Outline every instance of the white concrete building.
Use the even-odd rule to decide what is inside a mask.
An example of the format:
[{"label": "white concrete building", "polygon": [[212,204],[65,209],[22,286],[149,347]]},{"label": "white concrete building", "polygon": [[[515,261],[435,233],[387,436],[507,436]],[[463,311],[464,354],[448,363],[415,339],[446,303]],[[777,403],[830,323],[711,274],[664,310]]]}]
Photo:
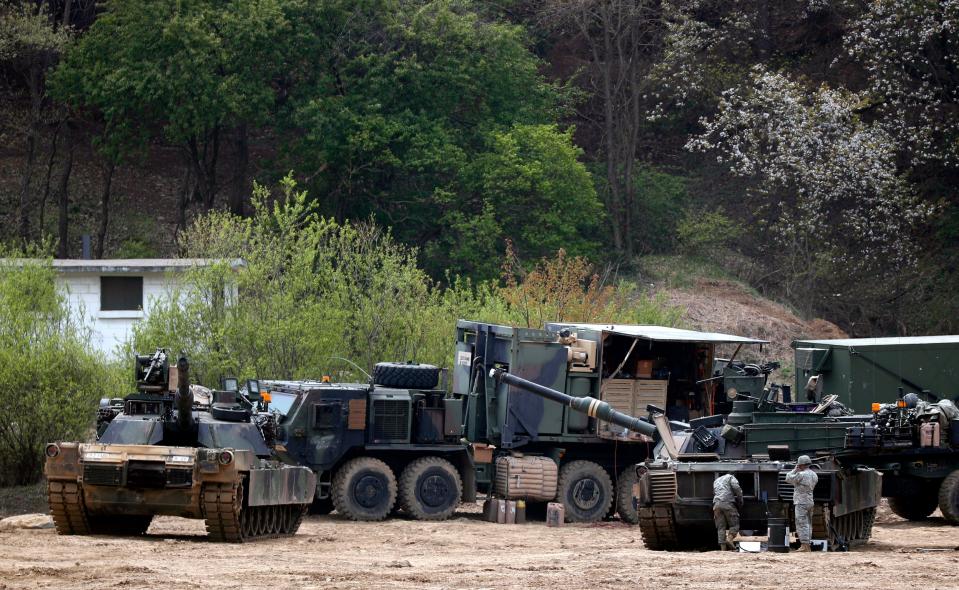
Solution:
[{"label": "white concrete building", "polygon": [[[167,296],[179,286],[183,271],[193,267],[211,264],[209,259],[116,259],[110,260],[65,259],[52,261],[58,275],[57,280],[67,296],[72,312],[83,316],[93,329],[93,345],[107,355],[115,355],[118,346],[129,338],[134,324],[149,315],[153,301]],[[243,263],[238,260],[230,263],[235,269]]]}]

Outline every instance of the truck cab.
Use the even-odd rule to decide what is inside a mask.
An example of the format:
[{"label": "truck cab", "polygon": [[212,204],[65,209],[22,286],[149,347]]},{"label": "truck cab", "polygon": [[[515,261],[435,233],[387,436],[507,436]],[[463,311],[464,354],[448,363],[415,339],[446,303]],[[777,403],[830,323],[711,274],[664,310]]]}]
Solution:
[{"label": "truck cab", "polygon": [[461,501],[475,501],[475,479],[473,461],[461,439],[463,432],[462,400],[448,397],[436,378],[423,375],[439,375],[438,369],[425,365],[382,363],[399,369],[391,377],[376,379],[386,384],[346,384],[317,381],[268,381],[273,411],[279,414],[277,444],[292,462],[310,467],[319,477],[313,508],[314,513],[325,513],[335,508],[341,515],[354,520],[380,520],[399,509],[420,520],[441,520],[449,517]]}]

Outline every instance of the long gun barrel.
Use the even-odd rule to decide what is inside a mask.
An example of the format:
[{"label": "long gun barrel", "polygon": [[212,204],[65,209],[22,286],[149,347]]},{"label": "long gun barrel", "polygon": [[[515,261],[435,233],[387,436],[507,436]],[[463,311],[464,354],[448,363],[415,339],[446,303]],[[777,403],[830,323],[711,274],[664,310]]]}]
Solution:
[{"label": "long gun barrel", "polygon": [[189,368],[189,364],[185,356],[181,355],[177,362],[177,389],[175,397],[175,402],[177,410],[177,424],[180,430],[190,430],[194,425],[194,420],[192,412],[193,402],[193,395],[190,389]]},{"label": "long gun barrel", "polygon": [[513,375],[502,369],[494,368],[490,370],[489,376],[500,383],[505,383],[567,406],[574,410],[584,413],[590,416],[654,438],[657,434],[657,428],[648,421],[625,414],[614,409],[607,403],[591,397],[574,397]]}]

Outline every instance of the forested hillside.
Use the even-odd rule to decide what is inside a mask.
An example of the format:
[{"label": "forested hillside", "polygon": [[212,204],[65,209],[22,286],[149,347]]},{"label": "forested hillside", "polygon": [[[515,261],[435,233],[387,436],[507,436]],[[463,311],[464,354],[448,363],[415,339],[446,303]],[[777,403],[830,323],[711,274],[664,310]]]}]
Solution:
[{"label": "forested hillside", "polygon": [[6,0],[0,4],[0,210],[7,247],[43,243],[61,257],[78,257],[82,234],[90,234],[96,257],[166,256],[207,251],[182,239],[203,240],[191,223],[212,209],[252,216],[253,183],[277,187],[290,173],[323,217],[387,228],[399,243],[416,248],[417,263],[437,281],[501,279],[504,258],[530,267],[561,249],[627,276],[648,276],[649,261],[698,259],[811,317],[825,317],[853,335],[942,333],[959,331],[959,39],[959,0],[498,0],[149,0]]}]

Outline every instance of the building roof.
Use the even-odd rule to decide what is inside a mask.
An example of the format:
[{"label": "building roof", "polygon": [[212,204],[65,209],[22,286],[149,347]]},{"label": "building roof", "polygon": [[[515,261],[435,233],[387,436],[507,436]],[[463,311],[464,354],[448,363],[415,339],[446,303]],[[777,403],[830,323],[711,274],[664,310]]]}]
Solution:
[{"label": "building roof", "polygon": [[636,325],[589,324],[556,322],[547,324],[547,330],[557,330],[563,327],[601,331],[626,336],[654,341],[675,342],[708,343],[763,344],[769,341],[719,333],[705,332],[658,326]]},{"label": "building roof", "polygon": [[792,343],[793,348],[798,348],[810,345],[817,346],[852,347],[892,346],[903,345],[959,344],[959,335],[937,335],[935,336],[897,337],[863,338],[824,340],[797,340]]},{"label": "building roof", "polygon": [[[177,272],[200,266],[208,266],[221,261],[217,259],[193,258],[151,259],[52,259],[52,267],[59,272],[68,273],[80,272],[103,273],[134,273],[157,272]],[[236,269],[246,265],[242,259],[238,258],[228,261],[232,269]]]}]

